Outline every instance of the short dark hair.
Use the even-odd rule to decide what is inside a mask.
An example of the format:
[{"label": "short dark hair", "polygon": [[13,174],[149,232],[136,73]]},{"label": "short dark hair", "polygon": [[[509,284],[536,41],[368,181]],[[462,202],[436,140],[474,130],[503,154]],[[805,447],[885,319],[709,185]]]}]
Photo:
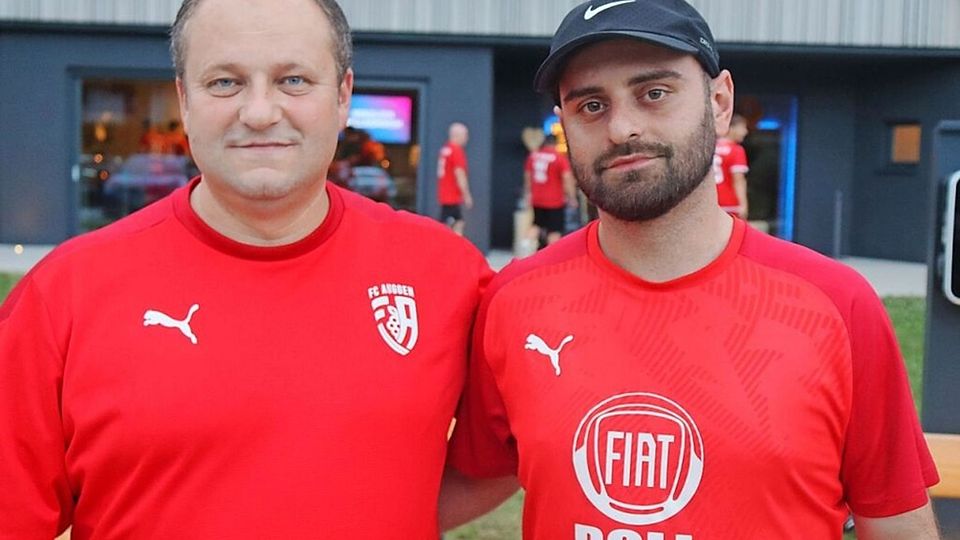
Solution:
[{"label": "short dark hair", "polygon": [[[333,31],[333,51],[335,60],[338,66],[338,78],[341,83],[344,76],[352,64],[353,54],[351,32],[349,25],[343,12],[336,0],[313,0],[322,9]],[[182,79],[184,75],[186,55],[185,46],[185,27],[202,0],[183,0],[170,31],[170,51],[177,77]]]}]

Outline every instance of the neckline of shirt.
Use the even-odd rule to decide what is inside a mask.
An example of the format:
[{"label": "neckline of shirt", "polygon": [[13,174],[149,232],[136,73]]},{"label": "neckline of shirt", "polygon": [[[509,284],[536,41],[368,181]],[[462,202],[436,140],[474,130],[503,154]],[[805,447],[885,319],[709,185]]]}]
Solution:
[{"label": "neckline of shirt", "polygon": [[592,222],[587,232],[588,256],[596,264],[604,270],[612,274],[619,280],[632,286],[660,290],[687,287],[708,280],[726,269],[738,255],[746,233],[746,225],[744,221],[734,218],[734,225],[728,242],[722,253],[707,265],[692,273],[664,282],[651,282],[634,275],[611,261],[603,252],[599,242],[599,220]]},{"label": "neckline of shirt", "polygon": [[325,188],[330,202],[328,213],[321,225],[305,237],[293,243],[279,246],[258,246],[247,244],[228,238],[214,229],[200,218],[189,202],[191,193],[201,181],[201,177],[197,177],[173,194],[172,199],[174,214],[187,231],[207,246],[229,255],[246,259],[268,261],[290,259],[303,255],[317,248],[333,235],[342,220],[344,212],[344,202],[341,193],[327,180]]}]

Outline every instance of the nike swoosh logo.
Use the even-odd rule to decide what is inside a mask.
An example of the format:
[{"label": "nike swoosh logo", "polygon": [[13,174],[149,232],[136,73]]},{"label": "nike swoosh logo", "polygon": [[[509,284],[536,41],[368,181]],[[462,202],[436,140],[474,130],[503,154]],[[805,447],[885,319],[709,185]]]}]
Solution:
[{"label": "nike swoosh logo", "polygon": [[600,13],[611,8],[630,3],[633,3],[637,0],[621,0],[602,5],[596,8],[589,6],[584,15],[584,20],[590,20]]}]

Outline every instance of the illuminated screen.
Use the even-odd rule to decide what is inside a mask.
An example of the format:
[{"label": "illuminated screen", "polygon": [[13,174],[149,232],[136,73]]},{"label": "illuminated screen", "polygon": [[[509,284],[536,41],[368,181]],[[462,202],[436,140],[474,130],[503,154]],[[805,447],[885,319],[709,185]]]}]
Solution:
[{"label": "illuminated screen", "polygon": [[408,144],[411,140],[411,130],[413,99],[407,96],[363,95],[353,95],[349,116],[348,125],[368,132],[373,140],[386,144]]}]

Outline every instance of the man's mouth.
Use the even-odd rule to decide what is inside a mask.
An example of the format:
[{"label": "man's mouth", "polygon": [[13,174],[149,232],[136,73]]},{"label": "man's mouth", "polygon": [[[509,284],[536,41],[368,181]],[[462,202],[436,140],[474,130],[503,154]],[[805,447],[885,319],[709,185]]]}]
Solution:
[{"label": "man's mouth", "polygon": [[290,147],[294,146],[294,143],[286,141],[252,141],[248,142],[236,143],[229,145],[233,148],[246,149],[277,149]]},{"label": "man's mouth", "polygon": [[630,155],[621,156],[608,161],[602,166],[603,170],[620,170],[637,168],[642,167],[663,156],[650,154],[628,154]]}]

